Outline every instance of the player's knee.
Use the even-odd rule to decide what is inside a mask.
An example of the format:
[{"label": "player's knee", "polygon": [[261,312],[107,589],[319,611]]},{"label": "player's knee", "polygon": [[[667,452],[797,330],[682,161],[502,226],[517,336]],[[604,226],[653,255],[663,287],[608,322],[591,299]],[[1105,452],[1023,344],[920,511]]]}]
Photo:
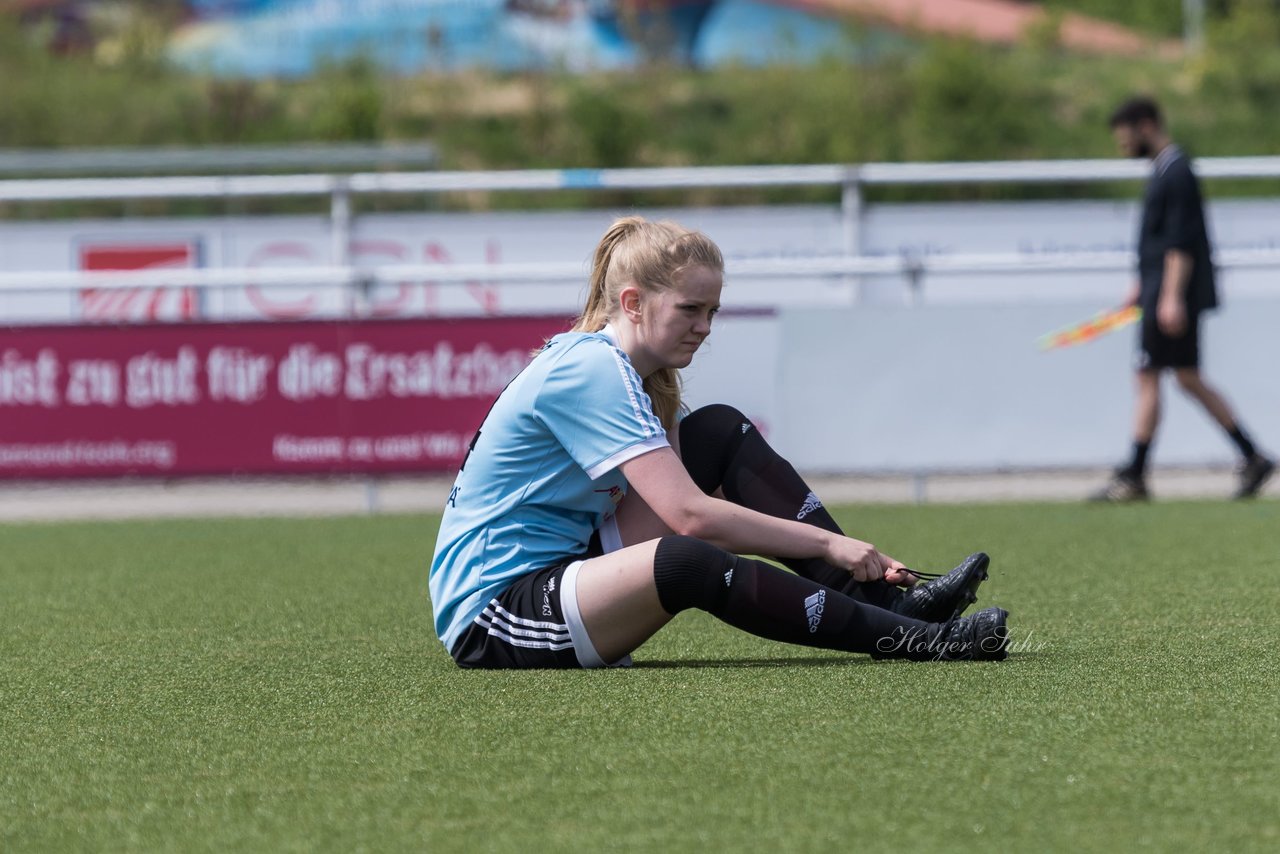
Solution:
[{"label": "player's knee", "polygon": [[665,611],[673,615],[690,608],[715,610],[727,594],[736,556],[704,541],[681,535],[671,535],[660,539],[654,557],[654,578],[660,602]]},{"label": "player's knee", "polygon": [[682,445],[687,435],[694,440],[707,439],[722,440],[741,430],[741,424],[750,422],[738,409],[726,404],[713,404],[699,408],[681,420],[680,433]]},{"label": "player's knee", "polygon": [[734,407],[723,404],[712,404],[692,412],[681,421],[679,433],[682,460],[687,471],[702,491],[709,494],[722,485],[727,466],[741,444],[744,434],[756,432],[749,429],[750,421]]}]

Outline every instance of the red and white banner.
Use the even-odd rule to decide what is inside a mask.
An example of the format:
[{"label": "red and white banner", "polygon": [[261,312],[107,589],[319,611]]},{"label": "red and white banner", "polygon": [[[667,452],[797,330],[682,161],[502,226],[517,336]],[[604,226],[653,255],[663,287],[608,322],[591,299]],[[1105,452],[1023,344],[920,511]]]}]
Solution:
[{"label": "red and white banner", "polygon": [[177,476],[210,474],[371,473],[446,471],[456,468],[490,404],[544,340],[570,326],[565,316],[375,321],[9,328],[0,330],[0,478],[38,478],[137,475]]},{"label": "red and white banner", "polygon": [[[155,288],[99,289],[87,288],[80,291],[81,314],[86,321],[130,321],[195,320],[198,315],[198,294],[193,288]],[[186,269],[200,266],[198,240],[187,240],[147,243],[84,241],[79,246],[80,269],[87,271],[112,271],[166,269]]]}]

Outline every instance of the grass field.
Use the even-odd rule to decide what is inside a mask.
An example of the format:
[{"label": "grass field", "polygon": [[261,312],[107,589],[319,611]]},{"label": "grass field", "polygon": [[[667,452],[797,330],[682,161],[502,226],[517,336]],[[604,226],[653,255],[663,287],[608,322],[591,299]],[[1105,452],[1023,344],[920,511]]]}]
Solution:
[{"label": "grass field", "polygon": [[903,664],[782,647],[738,634],[700,613],[684,614],[639,652],[627,671],[487,673],[456,670],[432,634],[424,581],[437,519],[419,517],[0,525],[0,850],[342,851],[762,850],[969,851],[1276,850],[1280,843],[1280,738],[1277,649],[1280,632],[1280,502],[1253,504],[1177,503],[1111,508],[1059,505],[838,507],[838,519],[885,550],[923,569],[946,569],[970,550],[989,550],[994,569],[981,600],[1011,609],[1019,651],[1006,663]]}]

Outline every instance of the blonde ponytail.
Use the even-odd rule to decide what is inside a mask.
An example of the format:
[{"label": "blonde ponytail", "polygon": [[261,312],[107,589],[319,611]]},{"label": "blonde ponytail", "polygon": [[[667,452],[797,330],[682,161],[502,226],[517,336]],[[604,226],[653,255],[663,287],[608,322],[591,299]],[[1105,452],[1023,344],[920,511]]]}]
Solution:
[{"label": "blonde ponytail", "polygon": [[617,246],[648,222],[641,217],[631,216],[616,220],[601,238],[594,252],[589,280],[588,296],[582,313],[573,326],[573,331],[595,332],[601,330],[607,324],[612,309],[607,279],[612,257]]},{"label": "blonde ponytail", "polygon": [[665,429],[669,430],[673,428],[684,406],[682,399],[682,379],[679,371],[673,368],[661,368],[643,379],[643,387],[651,402],[655,413]]}]

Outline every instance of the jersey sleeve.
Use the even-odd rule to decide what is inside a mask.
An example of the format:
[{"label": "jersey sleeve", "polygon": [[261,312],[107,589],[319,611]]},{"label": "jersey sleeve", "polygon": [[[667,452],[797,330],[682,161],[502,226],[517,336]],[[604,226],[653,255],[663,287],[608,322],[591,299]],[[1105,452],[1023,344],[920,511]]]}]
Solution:
[{"label": "jersey sleeve", "polygon": [[549,372],[539,392],[534,406],[537,416],[575,462],[594,480],[634,457],[669,445],[665,432],[643,388],[641,379],[623,354],[605,341],[587,341],[579,344]]}]

